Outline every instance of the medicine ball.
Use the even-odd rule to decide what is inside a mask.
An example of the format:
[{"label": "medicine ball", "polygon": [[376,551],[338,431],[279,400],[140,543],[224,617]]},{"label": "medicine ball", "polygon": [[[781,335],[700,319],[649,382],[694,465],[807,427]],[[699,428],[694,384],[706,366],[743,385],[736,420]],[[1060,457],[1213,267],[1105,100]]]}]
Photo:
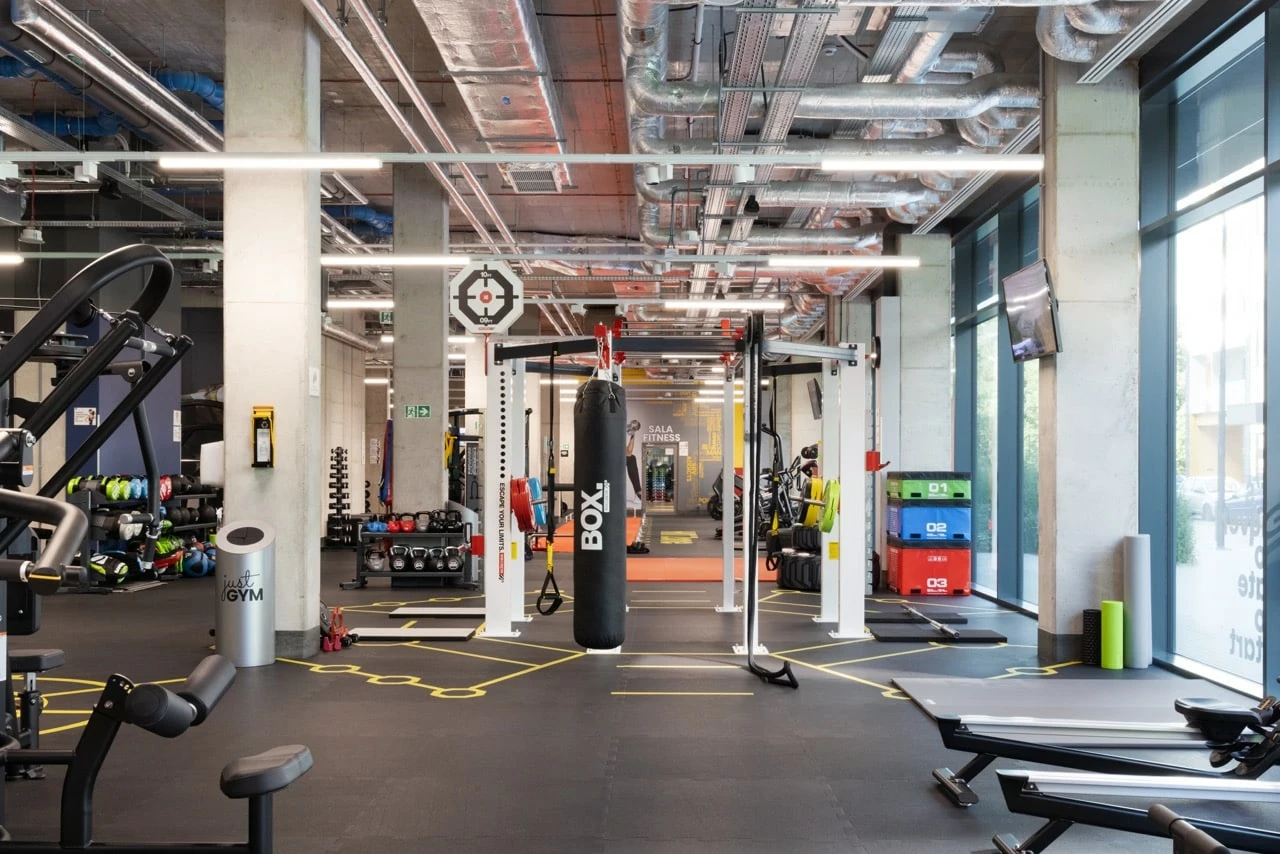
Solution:
[{"label": "medicine ball", "polygon": [[217,512],[215,508],[209,504],[203,504],[199,510],[199,522],[211,524],[216,522]]}]

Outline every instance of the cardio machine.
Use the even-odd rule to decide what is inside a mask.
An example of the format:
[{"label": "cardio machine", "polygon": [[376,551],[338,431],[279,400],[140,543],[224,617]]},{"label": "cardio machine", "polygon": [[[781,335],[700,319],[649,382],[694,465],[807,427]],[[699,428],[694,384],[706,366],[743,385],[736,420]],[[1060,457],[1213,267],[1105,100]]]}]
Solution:
[{"label": "cardio machine", "polygon": [[[1186,724],[1132,723],[970,715],[940,715],[935,718],[944,747],[976,755],[958,771],[939,767],[932,772],[936,782],[954,805],[968,808],[980,800],[969,784],[998,757],[1095,773],[1253,780],[1280,761],[1280,708],[1271,697],[1252,709],[1213,699],[1188,698],[1175,701],[1175,710],[1184,717]],[[1109,752],[1120,750],[1187,750],[1207,751],[1211,769],[1192,768]]]},{"label": "cardio machine", "polygon": [[[229,762],[222,770],[220,788],[226,797],[249,800],[248,841],[231,843],[177,843],[101,844],[93,839],[93,801],[95,781],[122,724],[131,724],[168,739],[204,722],[235,679],[235,667],[224,658],[213,654],[200,662],[177,692],[160,685],[138,685],[119,673],[109,678],[74,749],[66,750],[23,750],[12,736],[0,736],[0,761],[64,766],[58,840],[42,842],[12,841],[2,827],[4,819],[3,787],[0,791],[0,854],[90,850],[119,854],[193,854],[221,851],[272,854],[272,796],[312,768],[312,755],[304,745],[287,745]],[[0,558],[0,581],[28,585],[36,595],[49,595],[84,570],[68,565],[89,525],[80,509],[56,500],[0,488],[0,512],[10,518],[54,524],[46,546],[37,559]]]}]

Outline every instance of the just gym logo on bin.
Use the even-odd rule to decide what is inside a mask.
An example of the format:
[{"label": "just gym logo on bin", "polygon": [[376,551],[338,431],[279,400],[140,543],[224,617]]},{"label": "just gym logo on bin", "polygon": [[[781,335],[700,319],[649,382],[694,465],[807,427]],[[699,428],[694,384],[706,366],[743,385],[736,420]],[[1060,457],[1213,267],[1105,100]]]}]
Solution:
[{"label": "just gym logo on bin", "polygon": [[597,481],[594,492],[581,491],[582,508],[579,514],[578,525],[581,532],[580,545],[581,550],[602,550],[602,537],[600,529],[605,515],[610,512],[610,483]]},{"label": "just gym logo on bin", "polygon": [[246,602],[263,601],[265,592],[259,580],[260,574],[246,570],[242,575],[225,580],[221,593],[221,601],[232,602],[241,601]]}]

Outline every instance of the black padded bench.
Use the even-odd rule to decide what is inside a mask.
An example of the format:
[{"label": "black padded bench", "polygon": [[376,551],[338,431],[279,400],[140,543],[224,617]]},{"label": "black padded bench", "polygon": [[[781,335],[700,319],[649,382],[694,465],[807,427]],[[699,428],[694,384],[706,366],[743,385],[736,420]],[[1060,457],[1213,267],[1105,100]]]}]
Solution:
[{"label": "black padded bench", "polygon": [[273,836],[271,799],[273,793],[284,789],[312,769],[313,759],[308,747],[300,745],[283,745],[254,755],[233,760],[224,767],[221,774],[220,787],[224,795],[233,799],[249,799],[248,850],[260,854],[272,854]]}]

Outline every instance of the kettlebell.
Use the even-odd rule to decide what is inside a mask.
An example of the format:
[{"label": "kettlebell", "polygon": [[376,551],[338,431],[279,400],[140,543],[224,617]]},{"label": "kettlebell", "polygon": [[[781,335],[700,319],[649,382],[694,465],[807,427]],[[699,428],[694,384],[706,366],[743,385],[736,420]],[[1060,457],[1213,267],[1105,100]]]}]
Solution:
[{"label": "kettlebell", "polygon": [[401,533],[413,533],[416,529],[416,524],[415,515],[411,513],[404,513],[399,515],[400,529]]},{"label": "kettlebell", "polygon": [[464,559],[462,551],[456,547],[451,546],[446,548],[444,557],[445,571],[452,572],[459,572],[463,569]]},{"label": "kettlebell", "polygon": [[430,549],[429,555],[430,559],[428,568],[434,572],[444,572],[446,564],[445,559],[445,548],[436,547]]},{"label": "kettlebell", "polygon": [[393,572],[404,572],[410,560],[410,550],[407,546],[399,545],[393,545],[390,551],[390,567]]},{"label": "kettlebell", "polygon": [[411,560],[412,570],[418,572],[428,571],[428,549],[424,547],[415,547],[411,549]]},{"label": "kettlebell", "polygon": [[368,571],[377,572],[384,570],[386,555],[382,550],[376,547],[371,547],[366,550],[365,557],[365,567]]},{"label": "kettlebell", "polygon": [[400,523],[398,519],[392,518],[385,523],[386,531],[390,533],[400,533]]},{"label": "kettlebell", "polygon": [[418,533],[425,533],[429,532],[430,514],[425,511],[421,511],[414,516],[414,530]]},{"label": "kettlebell", "polygon": [[454,533],[461,533],[463,530],[463,521],[461,512],[456,510],[444,510],[444,528],[447,532]]}]

